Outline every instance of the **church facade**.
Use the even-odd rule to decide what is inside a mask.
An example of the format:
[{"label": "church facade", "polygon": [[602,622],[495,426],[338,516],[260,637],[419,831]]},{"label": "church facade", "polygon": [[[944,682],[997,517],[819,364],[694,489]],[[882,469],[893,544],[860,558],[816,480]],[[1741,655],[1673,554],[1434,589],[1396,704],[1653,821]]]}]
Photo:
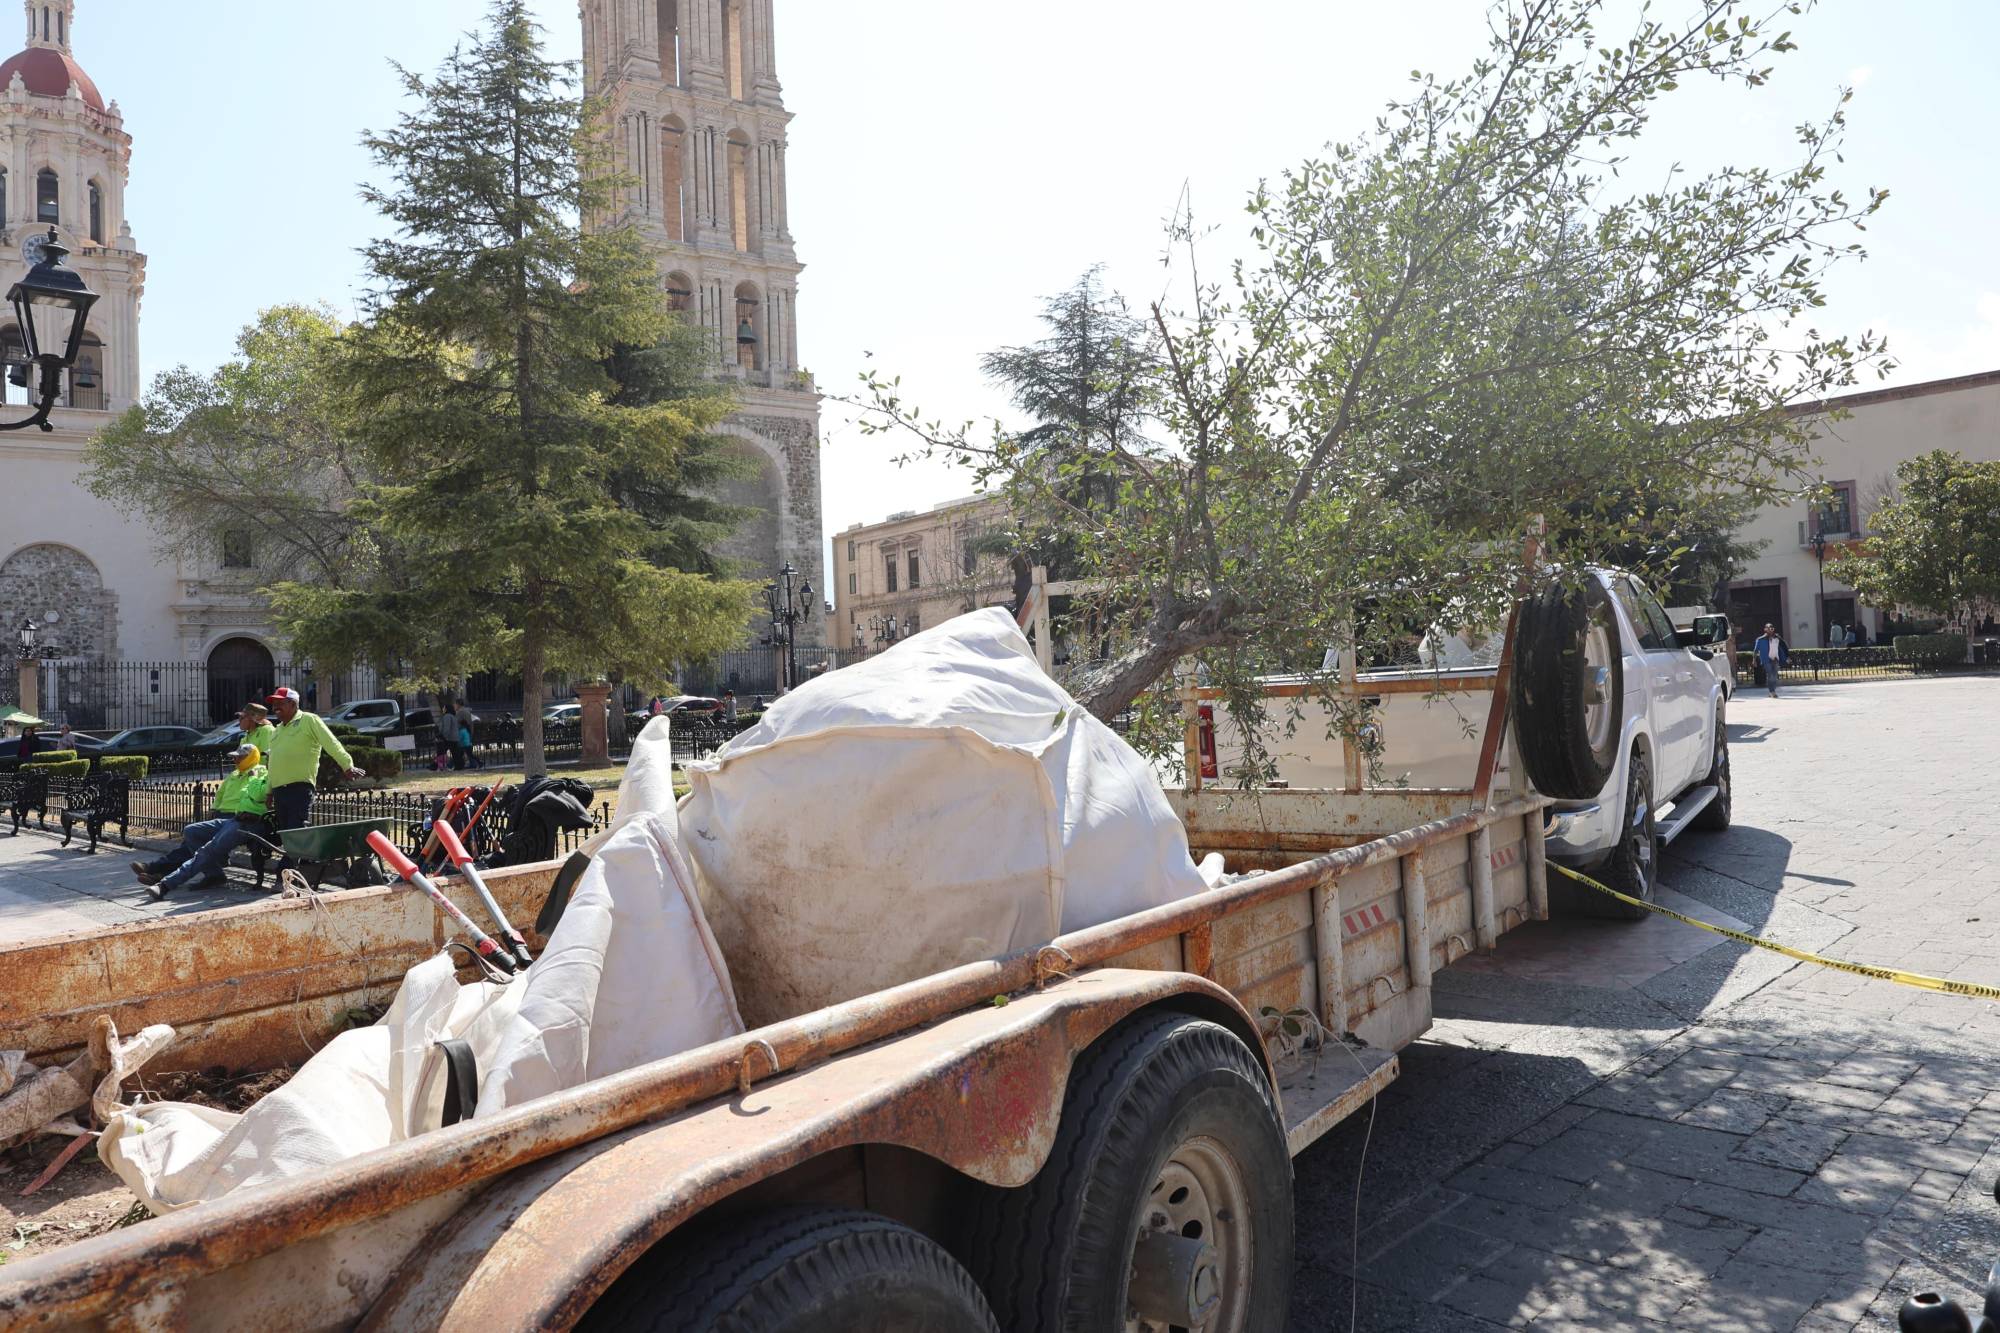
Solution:
[{"label": "church facade", "polygon": [[[776,71],[772,0],[582,0],[585,87],[607,107],[612,166],[626,183],[614,212],[599,222],[633,227],[654,252],[668,303],[711,334],[716,375],[735,386],[740,409],[721,428],[747,465],[745,476],[723,487],[722,497],[756,513],[721,549],[739,576],[767,581],[787,562],[824,590],[818,394],[798,355],[798,259],[790,226],[786,180],[787,112]],[[800,644],[824,642],[824,618],[816,614],[800,634]]]},{"label": "church facade", "polygon": [[[32,619],[56,654],[49,679],[58,682],[114,662],[209,662],[231,672],[251,666],[270,672],[275,644],[260,599],[254,553],[218,534],[215,549],[198,562],[162,558],[146,523],[93,496],[80,481],[85,447],[93,436],[139,399],[139,317],[147,266],[126,214],[126,188],[133,144],[116,102],[107,101],[73,55],[76,0],[26,0],[26,46],[0,65],[0,291],[26,273],[23,245],[54,230],[86,284],[98,294],[80,361],[68,375],[49,430],[0,432],[0,474],[6,481],[0,512],[0,622],[10,643],[21,621]],[[61,685],[44,710],[60,715],[73,702],[79,725],[118,725],[122,719],[86,715],[103,711],[97,698],[70,700]],[[0,376],[7,403],[0,416],[25,417],[28,389]],[[0,355],[14,372],[21,347],[9,313],[0,330]]]}]

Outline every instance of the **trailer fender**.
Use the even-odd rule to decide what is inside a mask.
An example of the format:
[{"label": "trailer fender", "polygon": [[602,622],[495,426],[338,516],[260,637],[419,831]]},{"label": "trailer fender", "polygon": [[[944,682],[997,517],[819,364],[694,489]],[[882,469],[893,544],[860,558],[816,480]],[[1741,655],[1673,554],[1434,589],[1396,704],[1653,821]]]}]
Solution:
[{"label": "trailer fender", "polygon": [[1182,1007],[1235,1029],[1272,1071],[1255,1023],[1228,991],[1192,973],[1102,967],[762,1082],[764,1053],[753,1040],[744,1051],[746,1091],[533,1163],[496,1181],[451,1218],[407,1261],[359,1327],[365,1330],[567,1329],[574,1324],[630,1264],[692,1215],[760,1180],[833,1150],[863,1145],[895,1145],[918,1151],[988,1185],[1018,1186],[1035,1177],[1051,1149],[1075,1057],[1121,1019],[1147,1007]]}]

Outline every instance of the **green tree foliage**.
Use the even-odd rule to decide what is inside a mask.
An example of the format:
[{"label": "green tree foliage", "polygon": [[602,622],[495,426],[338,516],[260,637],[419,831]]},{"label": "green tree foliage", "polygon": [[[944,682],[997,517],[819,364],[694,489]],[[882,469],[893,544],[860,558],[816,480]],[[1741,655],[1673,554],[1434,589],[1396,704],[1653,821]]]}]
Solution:
[{"label": "green tree foliage", "polygon": [[1898,467],[1894,497],[1881,502],[1867,520],[1868,536],[1859,546],[1828,555],[1826,575],[1854,588],[1867,603],[1886,610],[1939,615],[1949,625],[1968,629],[2000,608],[2000,462],[1974,462],[1953,451],[1935,450],[1904,461]]},{"label": "green tree foliage", "polygon": [[1598,30],[1605,8],[1594,0],[1507,0],[1492,10],[1490,51],[1456,79],[1413,73],[1410,92],[1365,132],[1258,189],[1247,207],[1254,256],[1218,279],[1195,268],[1197,225],[1183,210],[1170,237],[1189,267],[1181,297],[1150,309],[1162,369],[1143,384],[1143,404],[1161,439],[1115,448],[1120,487],[1115,520],[1063,507],[1017,435],[947,428],[909,407],[896,384],[875,378],[865,391],[880,423],[916,431],[924,448],[974,465],[1076,543],[1112,633],[1112,655],[1071,682],[1097,716],[1173,704],[1148,688],[1185,659],[1198,656],[1248,735],[1262,730],[1256,675],[1286,666],[1316,674],[1325,648],[1353,644],[1377,661],[1400,635],[1438,615],[1496,624],[1521,575],[1522,534],[1534,518],[1575,514],[1554,554],[1568,564],[1615,546],[1624,522],[1595,515],[1600,497],[1644,493],[1674,507],[1732,487],[1759,499],[1795,490],[1812,421],[1785,405],[1836,391],[1882,357],[1881,344],[1812,329],[1827,268],[1860,251],[1855,232],[1886,196],[1850,199],[1826,180],[1840,148],[1845,94],[1823,121],[1799,127],[1800,152],[1787,166],[1719,164],[1633,189],[1617,173],[1663,99],[1694,78],[1756,89],[1793,39],[1733,0],[1700,0],[1676,23],[1640,10],[1622,34]]},{"label": "green tree foliage", "polygon": [[485,26],[428,78],[402,72],[415,107],[367,144],[394,184],[364,191],[395,230],[366,249],[376,288],[346,365],[357,411],[355,429],[381,476],[358,507],[369,524],[392,537],[399,555],[356,587],[285,585],[273,590],[274,606],[296,649],[331,664],[362,658],[405,661],[412,679],[438,683],[503,663],[519,668],[525,692],[524,747],[530,768],[541,766],[540,698],[549,671],[665,681],[676,661],[713,654],[737,642],[752,610],[750,586],[657,563],[694,542],[696,530],[673,522],[671,497],[729,402],[717,393],[674,394],[672,357],[627,352],[670,342],[670,321],[650,258],[628,230],[584,228],[582,219],[606,217],[619,179],[604,173],[571,65],[548,60],[523,0],[495,0]]},{"label": "green tree foliage", "polygon": [[238,336],[236,357],[208,375],[182,367],[157,375],[145,398],[97,436],[87,447],[85,481],[93,493],[150,524],[165,554],[201,565],[215,561],[223,533],[242,532],[253,540],[259,573],[338,582],[368,546],[349,505],[370,474],[364,453],[353,444],[340,365],[345,337],[339,321],[325,308],[284,305],[266,310]]}]

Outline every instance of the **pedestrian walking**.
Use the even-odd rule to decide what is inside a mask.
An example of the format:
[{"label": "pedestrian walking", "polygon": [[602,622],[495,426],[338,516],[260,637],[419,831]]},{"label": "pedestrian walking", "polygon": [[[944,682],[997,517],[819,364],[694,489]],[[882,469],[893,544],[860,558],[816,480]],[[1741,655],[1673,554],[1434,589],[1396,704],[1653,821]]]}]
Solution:
[{"label": "pedestrian walking", "polygon": [[232,751],[233,772],[224,779],[212,806],[215,818],[185,825],[179,845],[155,861],[132,861],[130,869],[156,900],[164,898],[168,892],[226,882],[224,871],[235,848],[253,836],[268,839],[271,835],[268,813],[269,783],[260,748],[247,742]]},{"label": "pedestrian walking", "polygon": [[17,747],[17,760],[22,763],[26,762],[37,752],[36,737],[36,726],[24,724]]},{"label": "pedestrian walking", "polygon": [[1779,672],[1788,661],[1789,654],[1787,646],[1772,624],[1767,623],[1763,628],[1763,634],[1754,642],[1753,651],[1758,675],[1772,699],[1778,696]]},{"label": "pedestrian walking", "polygon": [[725,689],[722,696],[723,713],[727,721],[734,724],[738,719],[738,703],[733,689]]},{"label": "pedestrian walking", "polygon": [[454,768],[478,768],[483,766],[474,753],[473,744],[478,717],[462,700],[457,707],[453,723],[453,737],[455,745]]},{"label": "pedestrian walking", "polygon": [[[301,709],[298,690],[280,686],[265,701],[274,719],[274,733],[267,763],[271,824],[276,831],[307,826],[321,754],[328,755],[352,780],[366,775],[318,715]],[[279,870],[293,868],[290,856],[280,861]]]},{"label": "pedestrian walking", "polygon": [[65,720],[60,729],[56,746],[56,750],[74,753],[75,747],[74,734],[69,724]]}]

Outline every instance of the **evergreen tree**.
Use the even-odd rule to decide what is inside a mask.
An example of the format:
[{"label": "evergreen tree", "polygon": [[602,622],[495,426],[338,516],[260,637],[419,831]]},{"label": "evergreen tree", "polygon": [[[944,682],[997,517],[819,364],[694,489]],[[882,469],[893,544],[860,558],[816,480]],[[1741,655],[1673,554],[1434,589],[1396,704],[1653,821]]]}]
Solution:
[{"label": "evergreen tree", "polygon": [[542,768],[540,703],[550,671],[665,680],[676,661],[718,653],[738,640],[751,610],[751,586],[657,563],[693,536],[639,496],[684,487],[705,435],[729,410],[718,393],[664,396],[623,386],[612,374],[670,338],[671,321],[650,259],[625,229],[585,229],[582,219],[606,216],[619,180],[603,172],[572,65],[547,59],[524,0],[494,0],[485,24],[429,78],[401,71],[415,107],[366,143],[393,183],[363,191],[396,230],[365,250],[376,287],[347,365],[358,418],[355,429],[383,478],[362,506],[403,557],[357,588],[278,587],[273,600],[297,650],[327,661],[402,659],[411,679],[440,684],[479,669],[513,665],[524,682],[524,754],[530,772]]}]

